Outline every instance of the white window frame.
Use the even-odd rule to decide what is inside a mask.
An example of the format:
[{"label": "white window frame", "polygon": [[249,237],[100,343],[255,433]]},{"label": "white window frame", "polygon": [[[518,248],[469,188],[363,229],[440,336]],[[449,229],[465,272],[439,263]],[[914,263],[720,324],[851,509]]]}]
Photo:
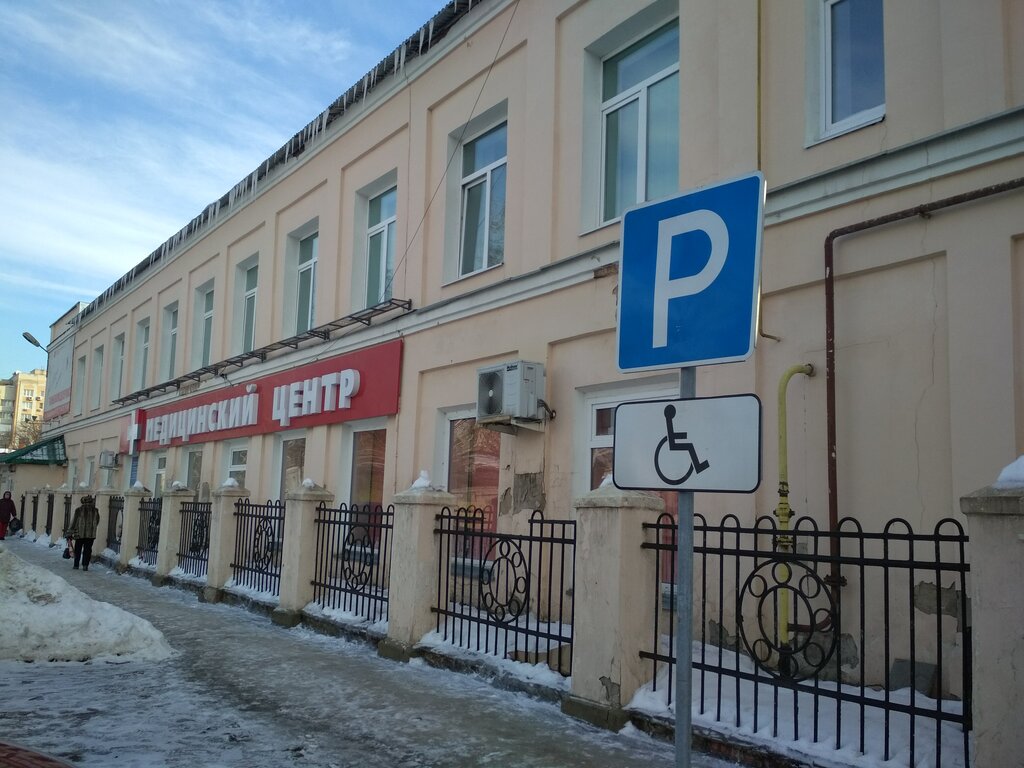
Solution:
[{"label": "white window frame", "polygon": [[178,331],[180,315],[178,302],[176,301],[164,307],[163,314],[163,342],[161,346],[161,375],[164,381],[175,378],[175,367],[176,367]]},{"label": "white window frame", "polygon": [[[242,270],[242,281],[241,332],[242,337],[241,352],[249,352],[255,349],[256,312],[259,281],[259,263],[254,263]],[[255,274],[255,286],[248,288],[248,276],[251,272]],[[247,322],[251,314],[251,323]]]},{"label": "white window frame", "polygon": [[[166,451],[162,451],[152,455],[152,470],[151,474],[152,482],[152,492],[154,496],[162,496],[167,489],[167,473],[168,455]],[[158,477],[160,481],[158,484]]]},{"label": "white window frame", "polygon": [[[458,267],[460,279],[472,276],[500,266],[504,263],[504,246],[497,262],[493,264],[486,263],[490,254],[491,216],[491,198],[493,186],[493,173],[501,168],[505,168],[505,193],[507,210],[508,160],[508,121],[505,120],[463,141],[459,147],[460,157],[465,148],[489,134],[504,127],[505,135],[505,154],[500,158],[472,172],[464,173],[461,179],[461,203],[459,237],[459,256]],[[482,185],[484,189],[482,208],[485,212],[485,219],[483,227],[483,264],[468,271],[463,271],[463,264],[469,191]]]},{"label": "white window frame", "polygon": [[[635,189],[636,201],[625,206],[628,208],[635,204],[647,201],[648,109],[650,92],[653,87],[670,77],[680,72],[678,57],[675,64],[666,67],[642,81],[602,102],[600,114],[601,127],[600,180],[599,190],[600,200],[600,218],[602,225],[621,220],[621,212],[605,218],[605,203],[607,176],[606,158],[607,128],[607,119],[609,115],[624,108],[631,102],[638,102],[638,135]],[[662,30],[667,24],[648,31],[644,35],[625,44],[602,59],[602,89],[603,87],[603,66],[606,61],[627,48]]]},{"label": "white window frame", "polygon": [[591,461],[591,448],[610,447],[613,443],[614,435],[596,436],[596,415],[599,408],[614,406],[622,402],[678,398],[679,394],[678,374],[673,372],[636,380],[628,383],[619,382],[581,388],[577,390],[576,404],[579,417],[575,419],[575,442],[579,449],[574,452],[576,459],[574,477],[574,496],[582,496],[590,491]]},{"label": "white window frame", "polygon": [[146,386],[149,362],[151,342],[151,325],[150,318],[146,318],[136,323],[136,346],[135,355],[136,359],[134,383],[135,390],[141,389]]},{"label": "white window frame", "polygon": [[[203,481],[203,466],[204,450],[202,445],[186,450],[183,457],[183,465],[184,471],[182,480],[190,490],[194,491],[198,494]],[[190,476],[190,465],[193,456],[198,456],[199,466],[199,477],[195,487],[189,486]]]},{"label": "white window frame", "polygon": [[606,60],[675,20],[678,24],[679,8],[678,0],[656,0],[585,46],[583,54],[583,113],[581,142],[582,162],[580,197],[580,232],[584,234],[617,223],[621,217],[604,220],[604,138],[605,130],[603,90],[603,65]]},{"label": "white window frame", "polygon": [[[215,281],[210,279],[195,289],[193,306],[194,310],[191,356],[190,362],[193,369],[197,369],[209,365],[212,360],[214,339],[213,328],[216,309],[216,302]],[[208,297],[210,301],[210,309],[205,308]]]},{"label": "white window frame", "polygon": [[[807,51],[805,73],[807,84],[807,100],[805,108],[805,148],[885,120],[886,104],[884,97],[881,104],[846,117],[839,121],[832,122],[831,62],[832,52],[831,8],[840,0],[807,0],[805,47]],[[885,74],[884,53],[884,22],[883,18],[883,92]]]},{"label": "white window frame", "polygon": [[450,448],[449,441],[451,430],[451,422],[462,419],[477,417],[476,406],[468,404],[439,409],[436,428],[434,475],[432,482],[433,486],[448,489],[448,473],[450,462]]},{"label": "white window frame", "polygon": [[[373,306],[392,297],[393,273],[389,280],[389,272],[393,272],[394,266],[394,249],[397,226],[397,184],[370,198],[368,205],[366,239],[366,268],[367,274],[365,296],[365,306]],[[382,235],[382,245],[381,258],[377,274],[381,293],[372,300],[369,294],[370,260],[370,242],[375,235]],[[374,201],[393,192],[395,196],[395,212],[390,216],[373,225],[369,224],[369,209]]]},{"label": "white window frame", "polygon": [[[299,240],[296,273],[296,333],[304,332],[315,327],[316,291],[316,269],[318,260],[319,232],[315,232]],[[301,286],[305,272],[309,274],[309,293],[308,306],[304,307],[301,304]],[[301,261],[303,244],[312,239],[310,259],[304,262]]]},{"label": "white window frame", "polygon": [[103,383],[104,349],[104,345],[100,345],[94,348],[92,355],[92,373],[90,383],[90,410],[96,410],[100,407]]},{"label": "white window frame", "polygon": [[124,362],[125,340],[125,334],[121,333],[113,337],[113,342],[109,388],[109,395],[111,401],[121,397],[122,393]]},{"label": "white window frame", "polygon": [[[506,124],[506,154],[504,160],[492,164],[489,168],[494,169],[503,162],[507,167],[508,161],[509,138],[508,101],[504,100],[475,117],[467,123],[450,132],[448,136],[447,157],[451,159],[445,182],[446,211],[445,216],[445,259],[442,278],[443,284],[450,284],[505,265],[505,251],[500,262],[492,266],[463,274],[461,270],[463,239],[463,218],[465,202],[463,173],[462,169],[463,147],[502,124]],[[511,230],[507,217],[508,204],[509,175],[506,171],[506,217],[505,228],[506,236]],[[485,168],[471,175],[474,179]]]},{"label": "white window frame", "polygon": [[[248,438],[243,440],[229,441],[224,443],[223,448],[222,462],[223,470],[223,477],[225,482],[231,477],[233,472],[241,472],[246,473],[246,481],[248,478],[248,453],[246,459],[246,464],[235,464],[233,461],[233,452],[243,450],[247,451],[251,450]],[[244,487],[246,483],[240,483],[240,487]]]}]

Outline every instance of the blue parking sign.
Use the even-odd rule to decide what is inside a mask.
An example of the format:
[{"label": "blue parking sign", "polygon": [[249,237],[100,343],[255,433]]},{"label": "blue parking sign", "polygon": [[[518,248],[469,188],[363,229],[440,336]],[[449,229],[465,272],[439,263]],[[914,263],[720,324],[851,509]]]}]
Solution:
[{"label": "blue parking sign", "polygon": [[640,205],[627,211],[623,216],[619,290],[618,365],[622,371],[694,366],[745,360],[753,353],[760,274],[760,257],[765,185],[763,174],[758,173],[690,191],[673,198]]}]

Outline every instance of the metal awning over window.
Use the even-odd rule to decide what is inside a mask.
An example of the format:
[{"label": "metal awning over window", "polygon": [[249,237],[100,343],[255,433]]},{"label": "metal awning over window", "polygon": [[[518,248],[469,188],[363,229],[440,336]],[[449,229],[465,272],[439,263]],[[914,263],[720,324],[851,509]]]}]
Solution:
[{"label": "metal awning over window", "polygon": [[43,465],[66,464],[67,459],[63,435],[58,435],[11,452],[0,455],[0,464],[24,464]]}]

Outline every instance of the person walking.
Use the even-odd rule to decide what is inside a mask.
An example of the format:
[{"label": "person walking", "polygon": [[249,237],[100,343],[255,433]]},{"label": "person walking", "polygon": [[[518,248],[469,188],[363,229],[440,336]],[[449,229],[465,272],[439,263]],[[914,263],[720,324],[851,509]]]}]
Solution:
[{"label": "person walking", "polygon": [[92,553],[93,544],[99,523],[99,512],[91,495],[87,495],[82,498],[80,506],[75,510],[71,525],[65,535],[74,540],[74,569],[79,569],[80,563],[83,570],[88,571]]},{"label": "person walking", "polygon": [[17,510],[10,491],[5,491],[0,499],[0,541],[5,539],[10,521],[16,516]]}]

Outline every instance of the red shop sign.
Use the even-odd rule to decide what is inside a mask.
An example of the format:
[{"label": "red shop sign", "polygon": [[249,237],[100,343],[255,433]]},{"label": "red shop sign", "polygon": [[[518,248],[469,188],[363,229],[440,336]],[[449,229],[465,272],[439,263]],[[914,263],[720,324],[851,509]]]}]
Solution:
[{"label": "red shop sign", "polygon": [[230,439],[290,429],[296,429],[394,414],[398,412],[403,341],[399,339],[385,344],[330,358],[156,408],[140,410],[141,450]]}]

